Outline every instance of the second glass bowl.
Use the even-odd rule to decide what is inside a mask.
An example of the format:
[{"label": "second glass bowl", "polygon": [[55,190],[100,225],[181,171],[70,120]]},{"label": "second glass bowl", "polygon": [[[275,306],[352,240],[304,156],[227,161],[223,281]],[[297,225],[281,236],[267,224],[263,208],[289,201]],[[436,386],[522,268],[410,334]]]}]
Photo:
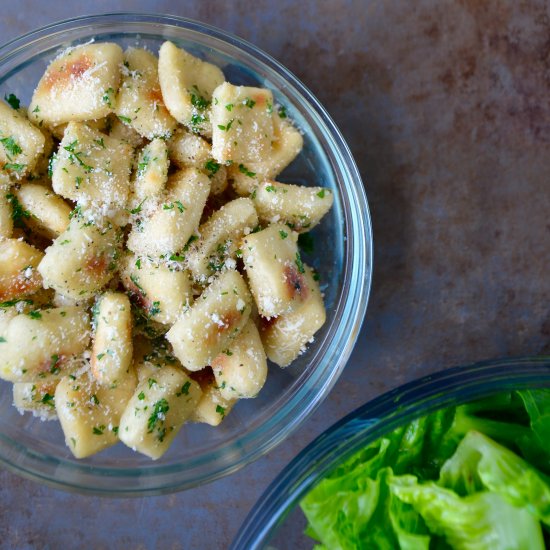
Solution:
[{"label": "second glass bowl", "polygon": [[232,550],[257,550],[312,549],[316,542],[303,533],[308,523],[299,506],[300,501],[328,474],[357,452],[397,428],[435,411],[512,390],[550,388],[550,357],[534,357],[486,362],[452,369],[414,381],[392,391],[358,408],[318,437],[288,465],[260,498],[246,519],[231,547]]}]

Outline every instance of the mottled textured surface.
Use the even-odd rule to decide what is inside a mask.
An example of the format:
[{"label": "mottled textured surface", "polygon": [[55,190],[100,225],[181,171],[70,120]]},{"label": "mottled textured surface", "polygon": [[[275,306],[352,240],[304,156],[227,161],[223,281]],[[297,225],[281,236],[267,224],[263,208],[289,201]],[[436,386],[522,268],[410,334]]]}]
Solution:
[{"label": "mottled textured surface", "polygon": [[[0,547],[5,548],[225,548],[257,497],[287,462],[317,434],[364,401],[403,382],[452,365],[508,355],[550,353],[549,277],[550,255],[550,13],[546,1],[517,2],[513,0],[400,1],[336,0],[325,2],[282,0],[203,2],[95,0],[93,12],[136,10],[185,15],[222,27],[257,44],[296,73],[327,107],[351,145],[364,179],[373,215],[375,239],[375,274],[371,302],[358,346],[334,391],[303,428],[267,456],[225,480],[181,494],[137,500],[107,500],[63,493],[20,479],[6,472],[0,472]],[[83,13],[74,2],[24,0],[2,4],[0,36],[3,41],[54,20]]]}]

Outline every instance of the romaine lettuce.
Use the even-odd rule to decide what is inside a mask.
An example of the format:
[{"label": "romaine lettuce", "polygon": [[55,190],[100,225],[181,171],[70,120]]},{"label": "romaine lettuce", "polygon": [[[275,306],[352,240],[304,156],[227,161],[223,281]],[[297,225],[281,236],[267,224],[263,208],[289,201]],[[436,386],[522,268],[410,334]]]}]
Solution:
[{"label": "romaine lettuce", "polygon": [[390,491],[404,502],[412,505],[425,521],[430,531],[444,537],[451,547],[458,550],[545,550],[540,523],[527,509],[513,506],[496,493],[480,492],[462,498],[453,491],[437,485],[433,482],[418,483],[415,476],[395,476],[390,482]]},{"label": "romaine lettuce", "polygon": [[546,524],[550,526],[550,485],[544,480],[542,475],[516,454],[480,433],[472,431],[467,434],[459,445],[454,455],[442,466],[439,484],[454,491],[460,495],[470,495],[480,491],[489,491],[498,494],[511,504],[517,506],[525,508]]},{"label": "romaine lettuce", "polygon": [[403,549],[412,550],[483,549],[537,550],[546,548],[543,536],[550,537],[550,389],[503,393],[463,405],[442,409],[392,431],[341,463],[302,500],[301,505],[309,523],[306,533],[319,542],[318,550]]}]

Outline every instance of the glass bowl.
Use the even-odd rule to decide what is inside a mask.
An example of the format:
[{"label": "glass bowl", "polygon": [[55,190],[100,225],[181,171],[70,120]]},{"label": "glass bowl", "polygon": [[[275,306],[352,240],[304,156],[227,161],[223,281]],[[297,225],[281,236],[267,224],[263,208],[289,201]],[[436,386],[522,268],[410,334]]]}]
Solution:
[{"label": "glass bowl", "polygon": [[189,488],[229,474],[266,453],[297,428],[326,396],[342,371],[356,341],[365,312],[370,289],[372,264],[372,233],[367,201],[359,173],[347,145],[326,111],[302,83],[276,61],[249,43],[218,29],[180,17],[140,14],[107,14],[73,19],[48,26],[17,39],[0,48],[0,93],[2,97],[14,92],[27,106],[34,88],[48,63],[60,49],[92,40],[117,42],[124,47],[139,45],[156,52],[163,41],[170,40],[194,54],[221,67],[227,79],[235,84],[267,87],[304,133],[304,150],[281,176],[280,180],[332,188],[335,196],[335,205],[323,221],[312,233],[317,243],[313,254],[304,256],[320,273],[327,311],[327,322],[305,353],[286,369],[271,366],[266,386],[256,399],[240,401],[222,425],[217,428],[192,423],[184,427],[165,456],[155,462],[128,449],[120,444],[85,460],[75,460],[65,445],[62,432],[57,422],[44,423],[27,414],[21,416],[12,405],[11,386],[2,382],[0,402],[0,462],[16,473],[60,488],[110,495],[133,495],[156,494]]},{"label": "glass bowl", "polygon": [[445,407],[457,405],[512,389],[520,389],[550,387],[550,357],[532,357],[479,363],[470,366],[453,368],[409,383],[387,393],[360,407],[338,422],[318,437],[295,458],[273,482],[256,503],[243,524],[231,546],[231,550],[256,550],[263,549],[276,550],[290,548],[294,550],[313,548],[315,541],[304,534],[307,522],[299,506],[301,499],[320,481],[339,464],[361,449],[398,427]]}]

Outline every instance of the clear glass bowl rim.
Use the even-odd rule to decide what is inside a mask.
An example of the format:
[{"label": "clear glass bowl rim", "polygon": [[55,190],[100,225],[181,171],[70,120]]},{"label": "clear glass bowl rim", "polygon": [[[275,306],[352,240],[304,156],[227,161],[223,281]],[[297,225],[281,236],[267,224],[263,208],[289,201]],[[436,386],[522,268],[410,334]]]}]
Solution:
[{"label": "clear glass bowl rim", "polygon": [[259,550],[264,548],[278,528],[283,526],[285,519],[313,486],[332,470],[334,466],[378,438],[405,423],[444,407],[483,397],[499,391],[532,387],[550,387],[550,356],[537,356],[487,361],[449,369],[409,382],[362,405],[334,424],[315,439],[288,464],[260,497],[246,518],[231,545],[231,550]]},{"label": "clear glass bowl rim", "polygon": [[[0,464],[19,475],[60,489],[106,496],[141,496],[167,493],[189,488],[209,482],[229,474],[262,456],[289,436],[325,398],[343,370],[356,341],[363,321],[371,289],[373,254],[371,220],[366,195],[358,169],[345,140],[327,112],[309,90],[287,69],[270,56],[252,44],[220,29],[194,20],[177,16],[145,13],[118,12],[77,17],[54,23],[27,33],[0,46],[0,70],[10,74],[10,64],[27,50],[39,44],[48,46],[53,38],[73,29],[118,24],[117,33],[137,33],[136,27],[143,25],[143,32],[161,33],[164,27],[178,28],[185,32],[200,33],[253,57],[269,71],[288,81],[288,88],[283,92],[294,101],[297,97],[319,124],[325,140],[329,143],[331,159],[339,171],[337,175],[344,181],[346,194],[342,198],[347,236],[344,263],[343,293],[337,305],[342,317],[339,321],[335,318],[331,331],[330,346],[335,361],[332,365],[320,364],[305,386],[300,388],[269,423],[269,429],[262,433],[261,427],[198,460],[193,460],[193,476],[189,477],[185,464],[164,467],[160,464],[153,470],[147,469],[148,484],[134,489],[130,486],[137,473],[128,469],[123,477],[118,470],[102,470],[94,483],[94,467],[85,464],[53,463],[50,457],[30,452],[22,446],[0,434]],[[41,467],[42,463],[71,469],[72,481],[67,481],[59,470],[55,475],[44,474]],[[2,451],[8,447],[12,454],[24,456],[31,466],[23,465],[16,460],[8,459],[9,453]],[[221,454],[237,450],[239,458],[236,462],[220,460]],[[76,483],[73,478],[80,473],[85,481]],[[307,405],[297,406],[303,398],[307,398]],[[115,485],[124,478],[123,487]],[[293,408],[285,408],[290,402]]]}]

